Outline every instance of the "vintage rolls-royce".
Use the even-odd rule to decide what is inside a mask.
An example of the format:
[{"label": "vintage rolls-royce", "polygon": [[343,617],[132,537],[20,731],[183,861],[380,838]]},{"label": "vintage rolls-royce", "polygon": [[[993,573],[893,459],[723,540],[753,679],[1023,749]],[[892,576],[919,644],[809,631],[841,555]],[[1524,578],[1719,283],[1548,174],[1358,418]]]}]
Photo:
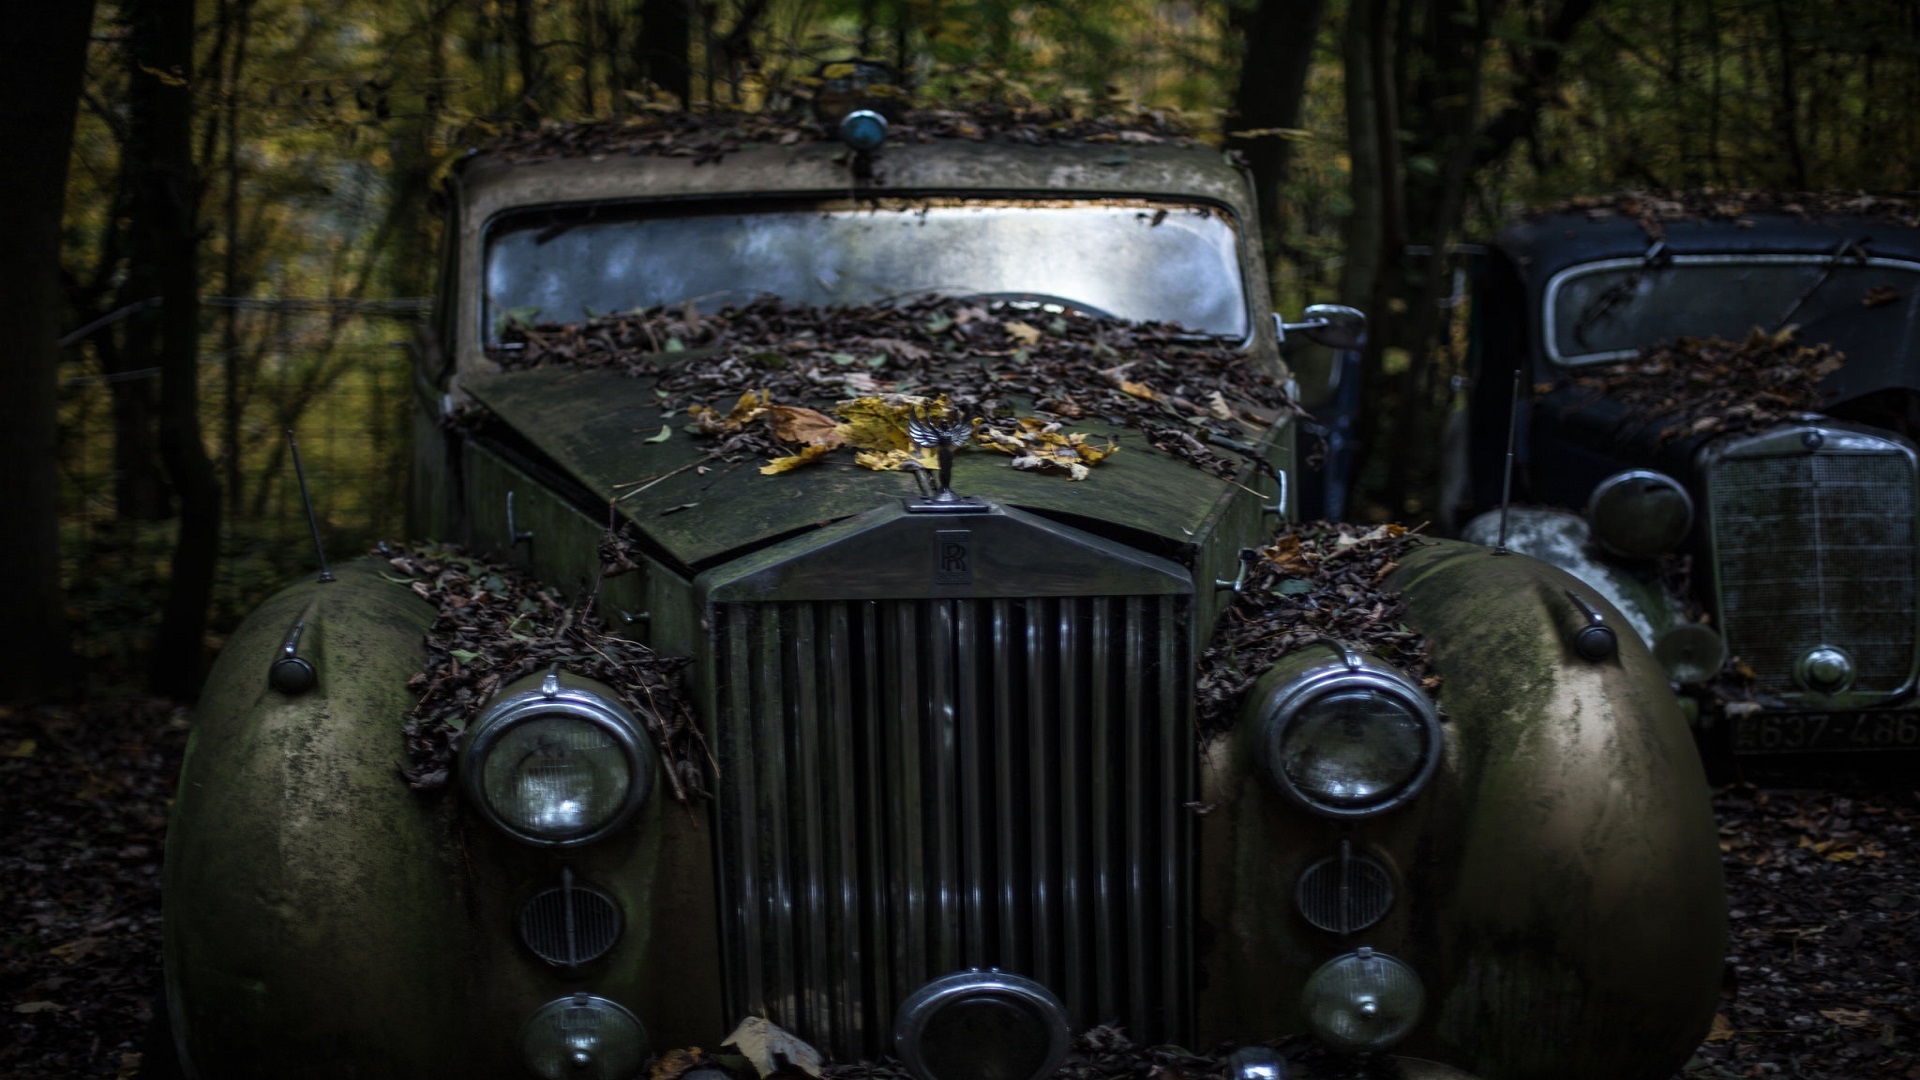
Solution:
[{"label": "vintage rolls-royce", "polygon": [[[1920,750],[1920,627],[1915,588],[1920,556],[1915,533],[1920,377],[1920,205],[1855,195],[1742,194],[1615,197],[1532,217],[1502,232],[1481,263],[1476,296],[1466,507],[1482,512],[1461,535],[1495,543],[1510,431],[1516,430],[1513,493],[1508,543],[1569,570],[1612,599],[1665,666],[1687,711],[1711,740],[1739,754]],[[1525,373],[1516,407],[1514,372]]]},{"label": "vintage rolls-royce", "polygon": [[[470,156],[451,174],[441,304],[418,358],[415,533],[465,545],[458,557],[396,547],[287,587],[232,636],[204,692],[168,835],[165,968],[172,1028],[187,1072],[202,1078],[634,1077],[662,1050],[717,1046],[744,1020],[773,1065],[893,1059],[928,1080],[1050,1075],[1088,1029],[1120,1029],[1133,1043],[1219,1050],[1236,1079],[1365,1070],[1411,1077],[1659,1079],[1684,1062],[1713,1017],[1725,937],[1720,867],[1703,770],[1663,671],[1606,600],[1552,565],[1454,541],[1418,541],[1362,581],[1321,589],[1261,575],[1294,498],[1296,416],[1284,403],[1283,333],[1352,344],[1357,313],[1327,308],[1292,326],[1273,318],[1247,176],[1222,152],[1147,128],[896,118],[861,109],[834,127],[734,133],[710,116],[554,130]],[[449,599],[408,568],[480,555],[513,565],[603,620],[601,643],[673,662],[687,726],[659,687],[598,678],[593,649],[468,696],[437,767],[418,706],[490,658],[435,635],[517,632],[521,614],[478,628],[485,571]],[[1308,635],[1267,670],[1243,670],[1224,723],[1200,724],[1201,661],[1229,671],[1215,628],[1253,629],[1269,601],[1334,610],[1380,591],[1405,608],[1383,632],[1430,642],[1430,679],[1358,639]],[[788,451],[776,459],[727,441],[778,418]],[[891,327],[825,341],[819,328],[846,308]],[[1040,371],[1064,340],[1088,366]],[[842,444],[904,438],[891,452]]]}]

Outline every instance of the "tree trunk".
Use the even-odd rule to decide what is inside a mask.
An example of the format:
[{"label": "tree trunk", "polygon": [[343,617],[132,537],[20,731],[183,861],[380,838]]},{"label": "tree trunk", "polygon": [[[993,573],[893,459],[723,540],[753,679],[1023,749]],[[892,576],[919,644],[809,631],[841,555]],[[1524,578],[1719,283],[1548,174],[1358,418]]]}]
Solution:
[{"label": "tree trunk", "polygon": [[92,0],[26,5],[12,12],[0,54],[0,144],[8,147],[9,167],[0,174],[0,234],[8,237],[8,255],[0,261],[0,294],[11,298],[11,355],[0,367],[0,501],[7,506],[8,525],[0,531],[0,596],[7,597],[0,632],[0,701],[18,705],[72,692],[74,668],[60,579],[59,508],[56,458],[59,339],[63,306],[60,270],[61,223],[71,143],[93,14]]},{"label": "tree trunk", "polygon": [[180,500],[180,526],[159,636],[153,653],[150,683],[156,692],[185,698],[197,692],[203,674],[206,615],[219,550],[220,497],[218,479],[203,444],[198,409],[198,208],[200,185],[192,155],[192,92],[194,73],[194,5],[192,0],[135,0],[127,5],[132,175],[136,181],[130,254],[134,266],[150,266],[163,299],[159,321],[160,408],[158,449]]},{"label": "tree trunk", "polygon": [[683,108],[690,102],[691,82],[690,56],[692,20],[689,0],[641,0],[637,68],[639,77],[678,99]]},{"label": "tree trunk", "polygon": [[[1253,8],[1235,8],[1230,19],[1245,43],[1230,130],[1292,129],[1299,125],[1305,85],[1326,6],[1324,0],[1255,0]],[[1259,217],[1270,259],[1280,236],[1284,235],[1281,194],[1291,149],[1290,140],[1272,135],[1228,141],[1244,155],[1253,174]]]}]

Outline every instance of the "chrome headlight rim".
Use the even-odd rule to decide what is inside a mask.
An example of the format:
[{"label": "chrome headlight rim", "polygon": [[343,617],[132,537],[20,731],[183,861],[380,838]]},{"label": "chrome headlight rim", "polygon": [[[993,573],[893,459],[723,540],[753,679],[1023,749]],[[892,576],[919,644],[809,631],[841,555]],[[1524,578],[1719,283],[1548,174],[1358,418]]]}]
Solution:
[{"label": "chrome headlight rim", "polygon": [[[1258,713],[1262,727],[1256,738],[1256,757],[1272,784],[1297,806],[1319,816],[1343,821],[1374,817],[1404,805],[1418,797],[1437,772],[1444,747],[1444,735],[1437,706],[1421,687],[1397,668],[1331,640],[1325,644],[1337,654],[1274,686],[1265,695]],[[1363,806],[1340,806],[1318,800],[1292,783],[1281,761],[1281,747],[1289,726],[1305,707],[1332,694],[1357,690],[1374,691],[1398,701],[1419,725],[1425,744],[1423,759],[1414,773],[1389,795]]]},{"label": "chrome headlight rim", "polygon": [[[603,839],[630,823],[652,792],[656,755],[637,718],[618,701],[584,686],[556,670],[550,670],[533,686],[507,692],[486,707],[468,730],[459,758],[462,789],[475,809],[496,828],[519,842],[550,849],[577,848]],[[625,758],[630,775],[625,796],[618,808],[598,827],[575,836],[555,838],[525,832],[498,815],[485,792],[484,766],[490,753],[501,738],[523,722],[556,714],[595,725],[615,740]]]},{"label": "chrome headlight rim", "polygon": [[[1678,479],[1661,471],[1647,468],[1632,468],[1613,473],[1600,481],[1590,493],[1584,515],[1593,538],[1605,550],[1623,558],[1650,559],[1679,550],[1685,543],[1697,519],[1697,510],[1692,495]],[[1635,485],[1645,488],[1658,488],[1663,496],[1678,499],[1678,522],[1672,523],[1671,535],[1644,546],[1627,543],[1612,526],[1618,524],[1617,514],[1633,512],[1630,508],[1616,505],[1623,499],[1632,500],[1634,496],[1628,490]],[[1643,501],[1637,505],[1644,511],[1647,504]],[[1642,491],[1641,500],[1647,498],[1647,492]],[[1612,504],[1614,513],[1607,512]]]}]

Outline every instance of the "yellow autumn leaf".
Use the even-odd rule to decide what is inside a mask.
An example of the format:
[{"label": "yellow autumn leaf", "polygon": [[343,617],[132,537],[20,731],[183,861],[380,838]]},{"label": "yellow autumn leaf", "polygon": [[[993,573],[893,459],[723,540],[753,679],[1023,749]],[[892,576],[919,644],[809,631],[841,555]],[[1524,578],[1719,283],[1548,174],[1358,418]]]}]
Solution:
[{"label": "yellow autumn leaf", "polygon": [[1730,1041],[1735,1034],[1735,1030],[1730,1020],[1722,1014],[1717,1014],[1713,1017],[1709,1032],[1706,1036],[1706,1042],[1719,1042]]},{"label": "yellow autumn leaf", "polygon": [[798,454],[776,458],[771,460],[759,470],[762,475],[775,475],[791,471],[802,466],[815,462],[831,452],[832,446],[821,444],[805,445]]},{"label": "yellow autumn leaf", "polygon": [[932,451],[923,451],[917,454],[901,449],[888,450],[863,451],[856,454],[856,465],[876,471],[892,471],[914,467],[930,470],[938,467]]},{"label": "yellow autumn leaf", "polygon": [[1128,380],[1122,380],[1119,385],[1121,390],[1129,395],[1147,400],[1158,400],[1160,395],[1146,384]]},{"label": "yellow autumn leaf", "polygon": [[1020,321],[1007,321],[1003,326],[1008,335],[1024,345],[1032,345],[1037,343],[1042,336],[1042,332],[1035,327]]},{"label": "yellow autumn leaf", "polygon": [[876,395],[841,402],[834,408],[841,421],[836,430],[844,442],[858,449],[875,451],[910,450],[913,446],[908,430],[908,422],[918,411],[935,420],[945,420],[951,410],[945,396],[934,399],[911,395]]},{"label": "yellow autumn leaf", "polygon": [[761,415],[770,406],[770,392],[764,389],[757,391],[748,391],[742,394],[739,400],[727,417],[727,422],[737,427],[742,426]]}]

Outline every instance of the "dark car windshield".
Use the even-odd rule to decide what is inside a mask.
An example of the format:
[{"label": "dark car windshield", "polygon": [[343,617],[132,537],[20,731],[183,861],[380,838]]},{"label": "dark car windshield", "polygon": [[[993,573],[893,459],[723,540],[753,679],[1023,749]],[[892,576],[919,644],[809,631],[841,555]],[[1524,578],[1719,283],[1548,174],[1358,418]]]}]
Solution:
[{"label": "dark car windshield", "polygon": [[487,338],[495,341],[506,319],[570,322],[591,316],[691,301],[706,311],[770,294],[797,305],[832,306],[869,303],[928,294],[1026,297],[1138,321],[1171,321],[1199,333],[1242,339],[1249,329],[1234,227],[1225,213],[1201,206],[1109,201],[900,200],[666,215],[626,206],[524,211],[501,220],[490,230],[485,267]]},{"label": "dark car windshield", "polygon": [[1647,267],[1641,259],[1620,259],[1577,266],[1556,274],[1546,287],[1544,336],[1549,358],[1560,364],[1586,364],[1632,357],[1642,346],[1684,335],[1741,338],[1756,327],[1771,331],[1785,324],[1807,326],[1845,309],[1906,294],[1920,285],[1920,265],[1889,259],[1834,258],[1822,255],[1746,255],[1738,256],[1675,256],[1670,262]]}]

